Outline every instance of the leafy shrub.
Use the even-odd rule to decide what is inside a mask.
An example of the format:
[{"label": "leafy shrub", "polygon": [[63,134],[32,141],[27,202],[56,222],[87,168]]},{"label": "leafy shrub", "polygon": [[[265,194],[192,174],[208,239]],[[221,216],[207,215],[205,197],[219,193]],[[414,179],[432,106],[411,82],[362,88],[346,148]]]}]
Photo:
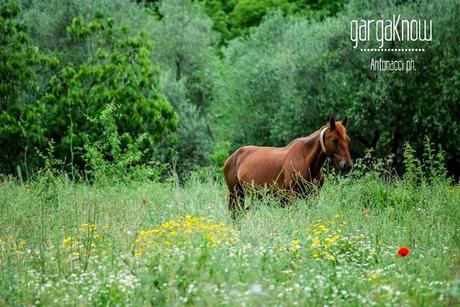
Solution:
[{"label": "leafy shrub", "polygon": [[118,133],[114,114],[118,109],[110,104],[101,112],[101,116],[92,122],[96,125],[100,125],[104,132],[101,138],[95,142],[89,142],[84,144],[85,153],[84,157],[86,164],[86,170],[90,177],[100,182],[110,183],[119,180],[145,180],[147,179],[154,180],[158,179],[163,170],[164,166],[157,162],[153,161],[146,163],[144,162],[146,150],[142,150],[143,144],[148,135],[142,134],[125,148],[121,147],[122,136]]},{"label": "leafy shrub", "polygon": [[26,25],[19,20],[20,7],[14,1],[2,1],[0,5],[0,99],[0,171],[10,173],[14,171],[17,165],[21,165],[28,169],[27,163],[33,162],[27,158],[34,157],[33,145],[46,143],[44,132],[39,115],[40,109],[36,102],[40,92],[39,72],[49,67],[54,67],[57,63],[56,59],[43,53],[31,41],[28,34]]},{"label": "leafy shrub", "polygon": [[[142,35],[130,37],[124,29],[115,25],[113,20],[98,13],[93,20],[87,23],[81,18],[75,18],[68,30],[76,39],[85,41],[94,47],[94,51],[85,63],[77,66],[69,64],[50,80],[48,92],[41,100],[47,125],[46,130],[47,137],[56,141],[57,154],[64,160],[81,170],[85,167],[84,158],[87,149],[91,151],[90,155],[93,161],[97,155],[94,146],[84,144],[95,144],[104,149],[111,148],[111,153],[102,157],[109,161],[120,157],[120,151],[125,149],[135,155],[124,161],[129,164],[149,161],[152,157],[152,148],[170,131],[176,127],[178,119],[177,114],[158,88],[158,68],[153,65],[150,56],[153,43]],[[116,105],[117,113],[103,112],[111,104]],[[108,127],[104,125],[109,114],[113,117],[114,123]],[[139,150],[144,151],[142,156],[138,155]],[[101,139],[105,133],[110,137]],[[97,123],[99,117],[104,124]],[[124,162],[117,162],[119,166]],[[110,143],[103,144],[104,140]]]},{"label": "leafy shrub", "polygon": [[[455,0],[446,0],[435,2],[424,1],[420,3],[406,2],[396,6],[389,2],[374,1],[366,2],[354,0],[334,18],[310,21],[303,18],[284,16],[280,13],[273,13],[266,16],[258,27],[252,28],[246,36],[230,41],[224,52],[222,78],[216,87],[217,97],[215,130],[219,140],[227,139],[236,147],[246,144],[257,144],[283,146],[296,137],[308,135],[322,125],[331,114],[351,118],[349,129],[352,156],[361,156],[366,148],[374,148],[380,157],[392,154],[397,170],[402,170],[403,144],[409,141],[418,152],[423,149],[423,136],[428,134],[434,143],[442,143],[446,152],[445,158],[450,166],[457,165],[460,145],[458,117],[453,116],[458,108],[459,75],[455,72],[459,64],[459,51],[454,42],[459,40],[460,30],[455,20],[459,19],[460,9]],[[432,15],[437,21],[433,23],[433,32],[437,33],[424,52],[415,53],[411,56],[420,68],[409,73],[391,72],[380,73],[368,69],[371,57],[392,60],[407,60],[404,53],[365,53],[354,50],[350,44],[348,24],[354,19],[389,18],[393,13],[422,19]],[[395,47],[402,48],[417,47],[406,42],[397,43]],[[367,47],[376,46],[371,41]]]},{"label": "leafy shrub", "polygon": [[214,151],[210,154],[209,158],[213,166],[217,169],[221,170],[224,165],[225,162],[229,155],[230,149],[230,142],[226,141],[222,141],[224,142],[216,143]]}]

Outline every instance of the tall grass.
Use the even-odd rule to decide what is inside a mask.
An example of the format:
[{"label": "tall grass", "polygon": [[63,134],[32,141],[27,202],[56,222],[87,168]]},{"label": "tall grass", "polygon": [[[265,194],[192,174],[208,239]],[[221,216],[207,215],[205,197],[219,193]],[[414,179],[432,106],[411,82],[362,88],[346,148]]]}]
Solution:
[{"label": "tall grass", "polygon": [[[48,172],[43,173],[35,180],[20,186],[13,178],[3,178],[0,183],[0,305],[241,305],[364,305],[458,305],[460,296],[459,264],[460,240],[460,187],[446,178],[442,167],[434,162],[442,158],[431,155],[431,166],[424,161],[417,160],[408,148],[406,152],[407,172],[403,178],[388,174],[385,163],[360,163],[353,174],[345,178],[330,176],[319,193],[308,198],[297,200],[287,208],[280,208],[278,200],[267,196],[248,200],[251,209],[236,222],[232,221],[226,207],[226,193],[223,181],[192,176],[179,188],[175,182],[133,181],[99,181],[95,184],[71,182],[67,177]],[[411,253],[405,257],[396,256],[397,249],[402,246],[410,247]]]}]

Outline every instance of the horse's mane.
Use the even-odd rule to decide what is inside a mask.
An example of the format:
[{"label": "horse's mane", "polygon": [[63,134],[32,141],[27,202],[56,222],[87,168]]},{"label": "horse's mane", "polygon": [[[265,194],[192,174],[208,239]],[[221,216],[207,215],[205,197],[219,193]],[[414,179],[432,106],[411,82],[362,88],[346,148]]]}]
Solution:
[{"label": "horse's mane", "polygon": [[297,142],[300,141],[304,143],[309,143],[318,138],[321,130],[327,126],[326,124],[317,130],[306,136],[297,138],[293,140],[285,146],[288,147]]},{"label": "horse's mane", "polygon": [[[315,141],[319,138],[319,134],[321,133],[321,130],[329,126],[330,125],[326,124],[321,127],[315,131],[308,135],[304,137],[300,137],[293,140],[285,146],[289,147],[293,144],[299,141],[300,141],[306,144],[309,144]],[[346,129],[340,122],[336,122],[336,126],[339,130],[339,134],[344,136],[347,137],[346,130]]]}]

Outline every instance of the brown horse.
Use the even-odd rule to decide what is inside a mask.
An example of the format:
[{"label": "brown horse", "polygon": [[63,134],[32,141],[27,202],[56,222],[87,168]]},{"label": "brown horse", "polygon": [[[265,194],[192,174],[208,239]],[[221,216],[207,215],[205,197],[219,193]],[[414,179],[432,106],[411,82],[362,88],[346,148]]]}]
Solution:
[{"label": "brown horse", "polygon": [[327,157],[331,158],[335,166],[345,173],[351,170],[353,164],[349,152],[349,138],[346,133],[347,117],[341,122],[336,122],[334,117],[330,118],[329,124],[322,127],[308,136],[295,139],[286,146],[281,148],[271,147],[245,146],[238,149],[226,160],[224,167],[224,173],[229,192],[229,208],[233,216],[244,206],[245,190],[266,187],[275,192],[286,192],[282,194],[304,195],[311,191],[312,186],[322,187],[324,179],[322,167]]}]

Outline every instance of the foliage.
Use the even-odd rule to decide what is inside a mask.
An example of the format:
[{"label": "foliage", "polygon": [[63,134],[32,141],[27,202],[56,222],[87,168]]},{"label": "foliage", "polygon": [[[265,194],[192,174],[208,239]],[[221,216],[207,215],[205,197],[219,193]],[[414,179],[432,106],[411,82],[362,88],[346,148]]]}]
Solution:
[{"label": "foliage", "polygon": [[[258,27],[251,30],[247,37],[232,40],[224,51],[222,77],[216,89],[218,103],[213,110],[217,115],[214,127],[218,140],[229,139],[234,147],[246,144],[258,144],[283,146],[296,137],[309,134],[322,125],[331,114],[351,118],[349,132],[352,142],[352,156],[358,156],[367,148],[374,148],[382,156],[393,154],[396,165],[400,165],[404,142],[409,142],[418,150],[423,149],[423,136],[428,135],[435,144],[442,144],[446,151],[446,159],[452,171],[452,165],[458,165],[459,131],[458,116],[455,116],[458,105],[458,53],[455,43],[460,33],[457,22],[460,12],[456,1],[446,0],[441,2],[405,3],[397,6],[377,1],[361,6],[359,1],[353,1],[336,17],[323,20],[311,21],[295,17],[286,17],[278,13],[266,17]],[[419,67],[416,71],[406,73],[396,72],[376,72],[369,69],[370,58],[389,60],[406,60],[407,54],[386,52],[366,53],[353,50],[349,40],[348,27],[350,20],[358,18],[389,18],[394,14],[400,14],[408,18],[423,19],[427,16],[437,16],[433,26],[433,40],[426,48],[425,52],[410,54]],[[402,48],[415,47],[407,43],[397,43],[395,47]],[[375,46],[375,42],[370,42],[368,47]]]},{"label": "foliage", "polygon": [[223,142],[216,144],[215,148],[211,155],[210,154],[210,159],[214,167],[221,168],[223,167],[225,162],[228,157],[230,149],[230,143],[227,141],[223,141]]},{"label": "foliage", "polygon": [[304,18],[312,18],[318,16],[322,17],[326,16],[335,15],[342,7],[343,1],[332,0],[320,1],[315,0],[305,1],[275,0],[238,0],[229,16],[229,22],[234,36],[240,35],[247,32],[249,28],[259,25],[265,15],[272,11],[277,10],[288,16],[292,15],[301,16]]},{"label": "foliage", "polygon": [[87,49],[88,45],[85,41],[77,40],[67,30],[75,17],[80,17],[86,20],[92,19],[96,11],[101,10],[110,14],[110,17],[119,25],[123,25],[127,26],[128,36],[135,36],[143,32],[149,32],[155,25],[155,18],[140,6],[131,1],[121,0],[100,0],[96,1],[88,0],[51,0],[47,1],[24,1],[24,10],[22,14],[22,18],[28,26],[31,37],[34,43],[44,49],[53,51],[63,65],[70,64],[78,65],[86,61],[88,52],[94,52]]},{"label": "foliage", "polygon": [[33,156],[33,152],[27,153],[33,150],[33,144],[44,142],[44,131],[40,124],[40,119],[37,115],[37,107],[36,100],[39,94],[40,79],[39,77],[40,69],[56,65],[56,59],[45,55],[30,41],[26,25],[18,20],[19,7],[16,3],[8,1],[0,4],[0,84],[0,161],[0,170],[7,173],[12,172],[16,166],[21,164],[28,154]]},{"label": "foliage", "polygon": [[179,0],[161,2],[159,9],[162,18],[152,32],[156,42],[153,59],[163,69],[160,78],[160,85],[166,96],[176,108],[180,119],[178,127],[174,135],[161,144],[158,155],[163,157],[162,161],[171,162],[171,157],[177,156],[178,172],[181,174],[208,163],[207,155],[212,145],[212,133],[209,126],[209,119],[212,115],[209,111],[209,106],[214,98],[213,84],[218,77],[216,68],[218,60],[215,49],[219,37],[212,29],[212,22],[206,15],[188,1]]},{"label": "foliage", "polygon": [[[271,11],[278,10],[282,12],[286,15],[298,15],[310,18],[318,16],[321,17],[334,15],[342,9],[343,5],[343,1],[331,0],[310,0],[306,1],[288,0],[196,0],[195,2],[202,6],[203,10],[213,21],[213,28],[220,33],[224,43],[231,39],[245,34],[249,28],[258,26],[265,15]],[[155,1],[146,1],[150,3]]]},{"label": "foliage", "polygon": [[[307,135],[322,125],[331,114],[352,119],[349,128],[352,156],[358,159],[370,148],[380,157],[390,156],[397,172],[403,172],[404,143],[409,143],[415,152],[422,153],[425,135],[436,145],[442,144],[449,173],[459,174],[460,139],[458,119],[459,99],[458,49],[460,9],[455,0],[429,1],[315,1],[275,0],[271,1],[195,0],[152,1],[152,6],[130,1],[52,0],[48,1],[22,1],[25,8],[21,15],[14,4],[2,5],[4,13],[1,57],[9,78],[2,78],[1,114],[3,123],[0,132],[2,172],[13,173],[18,164],[27,172],[44,163],[36,155],[36,148],[43,153],[51,139],[55,139],[56,158],[72,168],[84,168],[85,144],[92,145],[104,131],[104,127],[95,123],[106,106],[112,103],[118,112],[114,114],[121,152],[147,132],[139,148],[144,154],[139,164],[149,163],[153,160],[176,165],[178,174],[182,177],[192,170],[215,163],[213,152],[224,141],[229,141],[231,150],[246,144],[283,146],[296,137]],[[349,24],[352,19],[390,18],[394,14],[417,19],[433,18],[433,41],[423,45],[425,52],[362,52],[352,49],[349,37]],[[418,69],[410,72],[376,72],[369,69],[370,58],[388,60],[414,60]],[[169,101],[179,117],[147,122],[155,116],[149,99],[172,111],[165,99]],[[398,42],[384,47],[411,48],[422,46],[415,43]],[[97,79],[109,75],[112,68],[116,70],[115,83]],[[134,51],[135,65],[128,65],[124,53]],[[110,13],[111,21],[102,14],[93,21],[94,14],[101,8]],[[130,80],[127,92],[121,89],[125,72]],[[104,97],[104,91],[114,92],[115,100]],[[113,157],[104,153],[102,157],[110,164]],[[106,64],[120,59],[114,67]],[[144,102],[137,104],[139,92]],[[372,40],[365,47],[376,47]]]},{"label": "foliage", "polygon": [[[213,20],[213,29],[221,35],[221,39],[223,43],[246,33],[250,27],[258,26],[263,17],[271,11],[276,10],[282,11],[285,15],[300,15],[308,18],[317,16],[322,17],[334,15],[342,9],[344,1],[334,0],[261,0],[190,0]],[[138,0],[138,2],[144,2],[147,6],[153,7],[158,15],[163,16],[164,14],[157,7],[163,5],[169,1],[149,0],[142,1]]]},{"label": "foliage", "polygon": [[[40,100],[45,111],[47,137],[56,141],[57,153],[71,165],[82,169],[84,165],[83,157],[85,144],[89,144],[86,149],[97,143],[106,149],[111,148],[111,152],[102,153],[107,161],[119,158],[119,149],[141,146],[140,150],[150,149],[164,137],[165,133],[175,128],[177,124],[177,114],[159,89],[158,69],[151,63],[150,54],[153,43],[141,35],[134,37],[128,37],[124,29],[116,26],[111,18],[105,18],[99,14],[90,22],[86,23],[80,18],[75,18],[68,30],[76,39],[85,41],[92,46],[93,53],[89,54],[86,62],[78,66],[69,64],[50,80],[48,93]],[[108,104],[116,105],[117,113],[111,113],[115,120],[115,126],[106,127],[105,122],[100,123],[96,121]],[[116,138],[107,138],[108,144],[100,144],[105,140],[100,138],[106,133],[111,134],[118,133]],[[150,159],[153,155],[147,151],[144,158],[137,157],[132,161]],[[109,144],[115,140],[120,144]]]},{"label": "foliage", "polygon": [[186,90],[186,96],[192,104],[196,105],[202,114],[211,100],[212,102],[212,80],[217,77],[215,73],[216,57],[215,50],[212,48],[216,46],[218,36],[212,29],[212,21],[202,12],[185,0],[162,1],[159,7],[159,12],[163,17],[157,27],[152,30],[156,42],[154,56],[156,62],[164,69],[169,69],[173,74],[176,81],[183,80]]},{"label": "foliage", "polygon": [[154,160],[146,164],[145,157],[147,150],[142,150],[144,142],[148,138],[146,134],[140,134],[137,139],[128,144],[126,148],[122,148],[122,141],[123,137],[118,134],[114,113],[118,110],[113,105],[109,104],[101,113],[101,114],[93,123],[99,126],[103,129],[103,134],[100,139],[92,143],[84,143],[85,152],[84,157],[87,173],[90,177],[98,182],[106,184],[115,182],[121,180],[157,180],[163,170],[163,165]]}]

